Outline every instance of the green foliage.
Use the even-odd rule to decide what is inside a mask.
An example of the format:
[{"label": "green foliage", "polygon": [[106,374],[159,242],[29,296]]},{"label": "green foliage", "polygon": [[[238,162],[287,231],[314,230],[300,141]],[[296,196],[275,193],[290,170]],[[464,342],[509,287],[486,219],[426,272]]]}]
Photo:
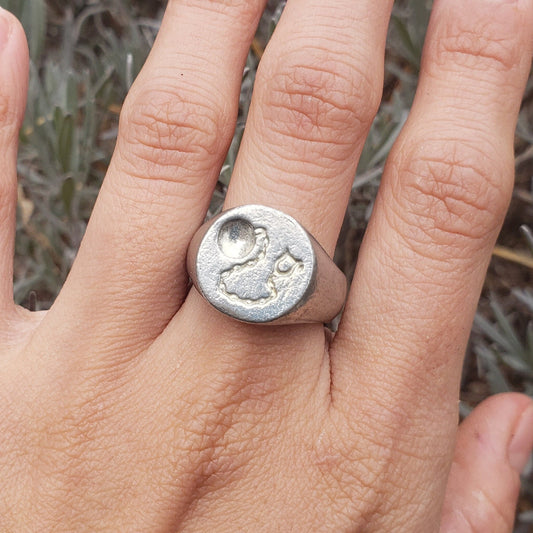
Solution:
[{"label": "green foliage", "polygon": [[[495,295],[489,295],[490,313],[477,313],[474,324],[474,351],[477,355],[479,371],[481,375],[486,377],[492,393],[506,392],[516,389],[518,383],[521,390],[533,397],[533,290],[529,288],[515,287],[505,300],[510,312],[504,310]],[[533,257],[533,236],[529,227],[524,224],[521,228],[525,241]]]},{"label": "green foliage", "polygon": [[30,288],[37,291],[42,305],[49,306],[67,274],[80,243],[114,145],[121,103],[145,59],[153,42],[160,18],[138,18],[135,10],[119,1],[77,3],[62,8],[59,13],[47,6],[43,0],[0,0],[0,5],[12,10],[21,19],[29,40],[31,56],[29,92],[27,110],[20,136],[21,143],[18,167],[20,180],[17,255],[15,269],[15,300],[24,301]]},{"label": "green foliage", "polygon": [[395,45],[394,49],[397,50],[398,56],[413,69],[417,75],[420,70],[420,63],[426,30],[428,24],[432,3],[430,0],[412,0],[408,2],[400,2],[396,4],[392,19],[392,33]]},{"label": "green foliage", "polygon": [[45,44],[47,21],[47,6],[44,0],[1,0],[0,6],[14,13],[22,23],[27,33],[29,47],[32,58],[38,60],[43,52]]},{"label": "green foliage", "polygon": [[474,350],[477,355],[481,373],[486,375],[493,393],[507,392],[514,389],[501,367],[501,362],[522,378],[526,392],[533,397],[533,291],[516,289],[515,294],[516,300],[521,300],[529,310],[531,318],[526,328],[526,333],[523,339],[513,323],[513,319],[505,313],[496,299],[492,298],[491,305],[493,318],[491,320],[480,314],[476,316],[475,327],[485,338],[476,343]]}]

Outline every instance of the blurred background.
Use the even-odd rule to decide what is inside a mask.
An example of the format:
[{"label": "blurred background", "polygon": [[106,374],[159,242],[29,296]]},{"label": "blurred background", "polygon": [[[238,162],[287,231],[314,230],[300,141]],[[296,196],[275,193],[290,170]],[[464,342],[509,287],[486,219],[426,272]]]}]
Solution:
[{"label": "blurred background", "polygon": [[[27,111],[20,137],[17,238],[15,264],[15,299],[19,304],[44,310],[51,305],[72,265],[114,146],[122,101],[145,60],[157,33],[165,2],[160,0],[1,0],[0,5],[15,13],[21,20],[28,36],[31,55],[31,70]],[[516,135],[516,182],[512,203],[491,262],[465,361],[460,407],[462,417],[488,395],[511,390],[533,394],[533,81],[529,82],[524,98]],[[335,258],[348,277],[352,276],[359,248],[373,205],[386,157],[407,117],[415,91],[424,36],[431,7],[431,0],[396,1],[388,42],[383,102],[368,139],[354,180],[351,197]],[[230,177],[246,119],[257,66],[284,7],[284,0],[270,0],[249,54],[243,77],[238,125],[211,204],[212,213],[220,209]],[[533,469],[530,465],[524,476],[515,533],[533,532]]]}]

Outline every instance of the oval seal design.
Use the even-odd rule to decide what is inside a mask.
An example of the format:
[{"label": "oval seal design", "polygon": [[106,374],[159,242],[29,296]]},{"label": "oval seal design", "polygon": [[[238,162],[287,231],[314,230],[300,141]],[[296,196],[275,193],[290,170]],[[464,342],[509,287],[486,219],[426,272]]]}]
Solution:
[{"label": "oval seal design", "polygon": [[196,265],[198,287],[202,293],[217,309],[238,319],[249,322],[269,322],[282,317],[304,304],[313,287],[316,260],[314,250],[308,234],[293,218],[272,208],[256,205],[248,205],[228,210],[215,218],[203,237],[199,246]]}]

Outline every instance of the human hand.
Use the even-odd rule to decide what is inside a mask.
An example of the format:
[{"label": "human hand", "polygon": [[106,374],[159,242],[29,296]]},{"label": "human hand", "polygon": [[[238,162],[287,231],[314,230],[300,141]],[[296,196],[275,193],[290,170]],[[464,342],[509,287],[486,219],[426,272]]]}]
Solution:
[{"label": "human hand", "polygon": [[[13,18],[2,12],[0,30],[0,156],[4,172],[0,179],[0,399],[0,531],[307,531],[510,532],[521,471],[533,444],[533,407],[526,396],[508,395],[488,399],[461,425],[456,440],[458,391],[462,360],[486,267],[512,191],[514,128],[532,54],[533,1],[529,0],[436,0],[418,90],[410,118],[389,159],[338,334],[331,340],[320,324],[262,327],[238,323],[216,312],[189,286],[184,264],[188,243],[203,219],[234,129],[242,68],[264,3],[260,0],[171,0],[154,49],[124,105],[116,150],[72,272],[50,312],[31,314],[12,304],[12,265],[16,191],[16,138],[23,111],[28,55],[22,31]],[[296,217],[331,254],[339,232],[359,154],[380,100],[386,32],[392,1],[290,0],[259,70],[251,113],[225,205],[268,204]]]}]

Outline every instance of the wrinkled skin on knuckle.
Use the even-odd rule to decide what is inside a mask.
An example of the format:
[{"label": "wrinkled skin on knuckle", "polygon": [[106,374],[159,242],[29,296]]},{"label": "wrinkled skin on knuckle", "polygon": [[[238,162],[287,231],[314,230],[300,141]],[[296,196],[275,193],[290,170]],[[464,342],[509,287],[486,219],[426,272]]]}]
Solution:
[{"label": "wrinkled skin on knuckle", "polygon": [[317,473],[315,484],[317,491],[317,501],[321,501],[322,507],[329,500],[328,507],[338,522],[339,531],[383,531],[382,519],[396,507],[394,493],[399,489],[395,484],[395,473],[399,459],[404,460],[403,443],[398,434],[388,430],[384,425],[396,427],[401,421],[399,415],[377,409],[370,417],[368,410],[359,410],[355,418],[353,411],[347,412],[336,406],[330,409],[327,422],[323,425],[309,453],[309,462]]},{"label": "wrinkled skin on knuckle", "polygon": [[[244,520],[249,526],[257,518],[266,501],[280,495],[287,504],[284,495],[270,493],[271,483],[279,482],[292,471],[299,472],[289,457],[301,443],[294,436],[305,436],[305,420],[298,416],[299,409],[279,390],[275,378],[266,378],[261,368],[243,368],[221,372],[209,372],[198,379],[202,384],[202,390],[195,390],[191,395],[191,409],[186,411],[190,419],[186,426],[194,425],[196,429],[189,441],[187,457],[192,458],[191,469],[193,481],[190,487],[188,504],[183,508],[177,523],[179,531],[194,531],[198,524],[210,524],[212,519],[220,528],[219,516],[236,511],[234,502],[238,500],[238,520]],[[299,480],[305,482],[305,476],[301,476]],[[247,495],[241,499],[240,494]],[[179,413],[176,420],[179,424]]]},{"label": "wrinkled skin on knuckle", "polygon": [[338,57],[323,49],[307,49],[303,51],[288,51],[275,58],[271,55],[260,67],[256,84],[262,109],[265,133],[273,137],[269,144],[284,148],[290,154],[294,152],[295,142],[304,141],[306,149],[324,155],[329,159],[343,160],[353,153],[353,144],[366,133],[376,113],[380,99],[380,78],[372,71],[366,72],[350,63],[348,59]]},{"label": "wrinkled skin on knuckle", "polygon": [[208,378],[202,392],[201,411],[194,418],[201,423],[200,433],[208,437],[202,444],[201,450],[208,457],[208,461],[202,460],[202,465],[209,468],[208,478],[213,475],[217,482],[224,478],[223,473],[231,476],[247,464],[249,456],[254,453],[254,442],[261,442],[265,445],[279,434],[273,418],[280,416],[279,407],[274,410],[273,406],[276,402],[275,384],[261,378],[261,373],[252,371],[236,370],[224,373],[223,377],[215,375]]},{"label": "wrinkled skin on knuckle", "polygon": [[[442,22],[436,29],[436,34],[430,42],[431,47],[428,51],[428,55],[431,60],[426,62],[427,66],[437,71],[443,67],[451,68],[455,65],[463,65],[478,72],[487,71],[496,71],[507,72],[516,68],[519,64],[523,55],[520,49],[521,41],[515,37],[521,30],[520,26],[521,20],[513,13],[508,13],[509,9],[514,10],[513,6],[501,4],[490,7],[501,12],[499,17],[494,14],[489,16],[485,13],[466,13],[465,16],[441,15]],[[460,7],[468,11],[478,11],[484,8],[479,5],[473,6],[465,4]],[[479,21],[475,28],[472,27],[473,16]],[[510,21],[514,21],[515,31],[510,30]],[[451,6],[439,9],[453,9]]]},{"label": "wrinkled skin on knuckle", "polygon": [[[271,439],[267,430],[272,414],[272,404],[275,398],[272,388],[273,384],[262,380],[260,370],[232,368],[230,363],[224,372],[206,366],[201,368],[193,386],[188,390],[181,390],[179,401],[174,401],[173,408],[165,418],[163,433],[167,435],[166,440],[176,446],[174,461],[182,462],[191,482],[189,506],[194,506],[196,501],[228,486],[246,470],[252,458],[262,453],[256,444],[261,441],[266,447]],[[222,362],[226,357],[223,341],[217,350],[212,350]],[[187,508],[184,512],[184,520],[189,513]],[[233,349],[227,347],[228,352]]]},{"label": "wrinkled skin on knuckle", "polygon": [[127,98],[121,114],[117,145],[120,166],[130,175],[170,181],[179,181],[179,176],[210,170],[222,157],[232,135],[233,111],[230,107],[211,98],[206,98],[202,93],[179,87],[171,87],[167,89],[160,87],[152,88],[153,84],[133,90]]},{"label": "wrinkled skin on knuckle", "polygon": [[[430,531],[423,528],[438,521],[435,504],[446,481],[446,474],[449,461],[449,446],[441,444],[447,441],[447,435],[436,445],[440,432],[430,438],[427,435],[427,420],[422,417],[414,422],[400,409],[393,409],[370,402],[365,409],[358,412],[357,420],[340,411],[334,411],[332,419],[334,423],[333,438],[321,439],[317,452],[317,464],[324,480],[328,480],[320,491],[331,496],[341,495],[340,501],[341,505],[337,512],[349,517],[352,527],[345,530],[375,532],[400,530],[404,531]],[[440,486],[433,472],[433,467],[442,473]]]},{"label": "wrinkled skin on knuckle", "polygon": [[333,432],[328,430],[321,432],[309,454],[309,462],[315,470],[316,499],[321,502],[322,509],[325,504],[336,520],[340,530],[371,531],[370,527],[386,504],[385,483],[390,463],[375,446],[368,447],[362,440],[355,441],[350,436],[350,430],[344,431],[344,421],[340,426],[335,424]]},{"label": "wrinkled skin on knuckle", "polygon": [[512,157],[500,151],[494,151],[490,146],[480,147],[456,140],[444,141],[423,140],[419,143],[410,141],[410,148],[397,147],[390,158],[390,192],[387,199],[392,208],[389,216],[392,224],[399,226],[399,231],[415,246],[428,253],[437,248],[447,247],[454,257],[462,250],[470,254],[473,246],[482,248],[495,238],[502,222],[512,193]]}]

